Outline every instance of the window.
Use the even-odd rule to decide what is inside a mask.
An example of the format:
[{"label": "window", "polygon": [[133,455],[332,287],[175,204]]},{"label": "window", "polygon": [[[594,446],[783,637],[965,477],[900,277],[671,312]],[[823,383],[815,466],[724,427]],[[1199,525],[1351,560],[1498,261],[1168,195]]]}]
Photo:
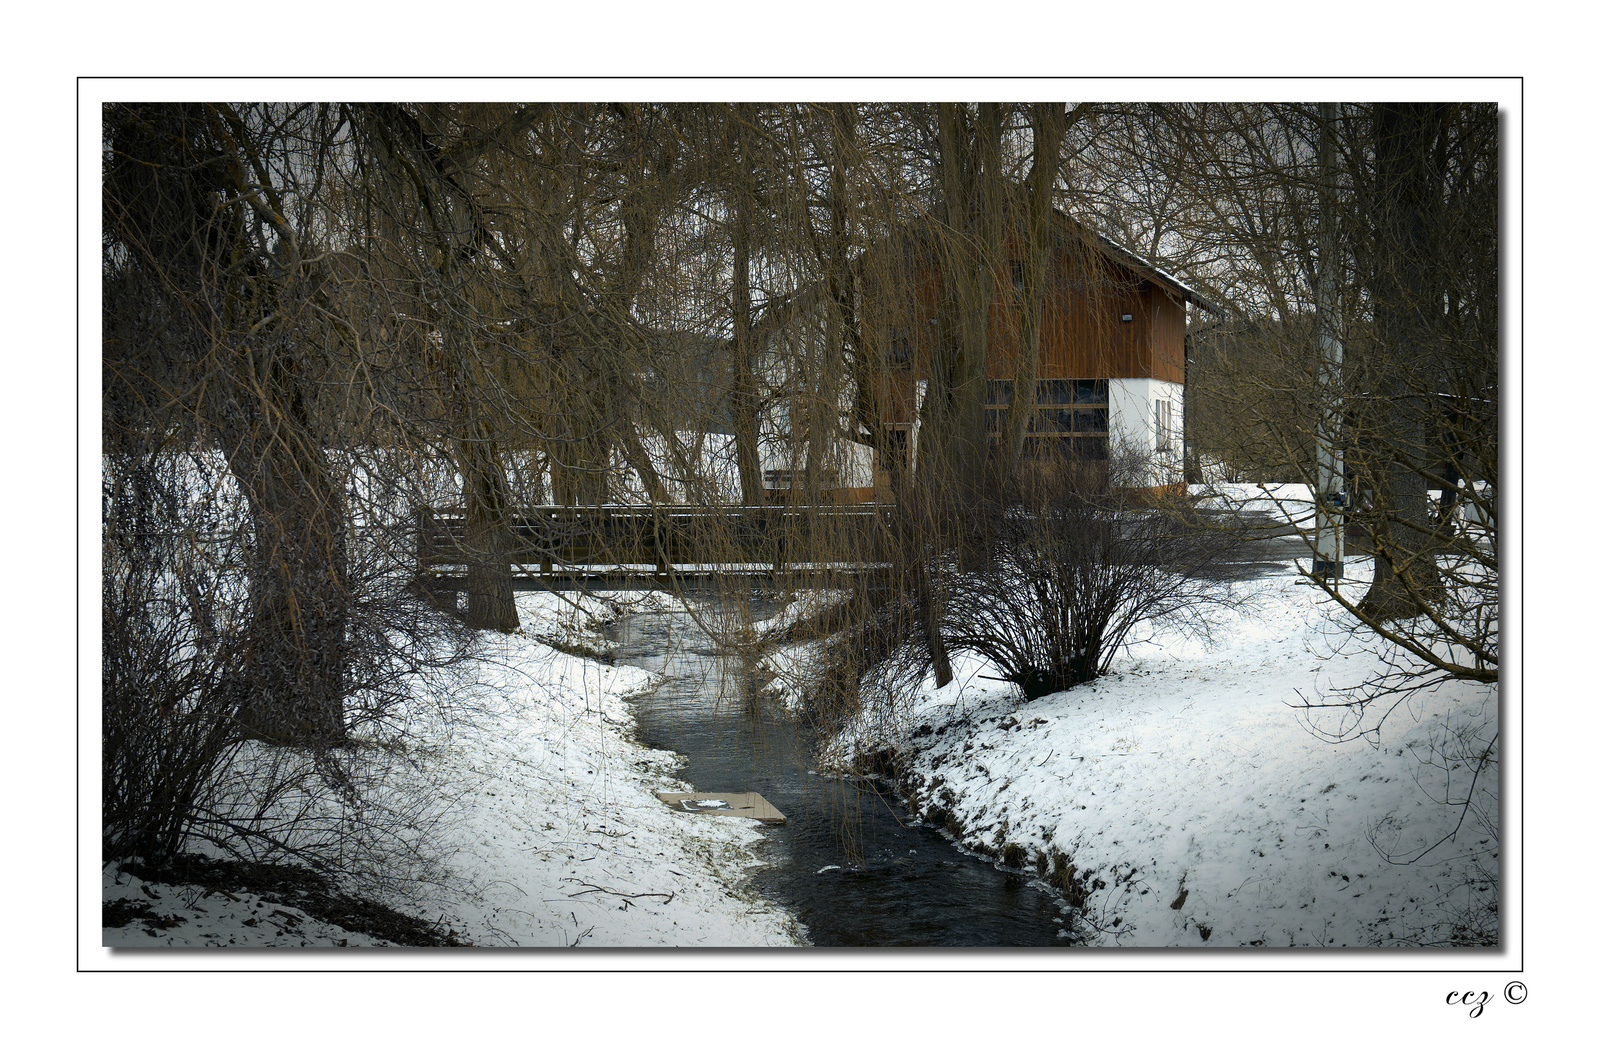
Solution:
[{"label": "window", "polygon": [[911,362],[911,347],[909,333],[906,328],[893,328],[890,334],[888,356],[890,365],[901,367],[909,366]]},{"label": "window", "polygon": [[1172,400],[1158,399],[1155,402],[1155,427],[1156,447],[1157,451],[1171,451],[1173,447],[1174,429],[1173,423]]},{"label": "window", "polygon": [[[1033,412],[1023,447],[1024,456],[1030,458],[1052,458],[1061,457],[1101,461],[1109,457],[1109,381],[1102,379],[1043,379],[1036,383]],[[984,424],[992,442],[997,441],[1013,403],[1013,382],[1004,380],[990,380]]]},{"label": "window", "polygon": [[892,472],[904,469],[909,466],[909,426],[897,426],[890,429],[887,434],[890,449],[887,466],[888,470]]},{"label": "window", "polygon": [[1107,407],[1080,408],[1073,409],[1073,431],[1077,433],[1091,433],[1106,434],[1109,429],[1108,421],[1109,413]]},{"label": "window", "polygon": [[1075,380],[1053,379],[1039,380],[1036,392],[1036,403],[1043,405],[1071,405],[1074,400]]}]

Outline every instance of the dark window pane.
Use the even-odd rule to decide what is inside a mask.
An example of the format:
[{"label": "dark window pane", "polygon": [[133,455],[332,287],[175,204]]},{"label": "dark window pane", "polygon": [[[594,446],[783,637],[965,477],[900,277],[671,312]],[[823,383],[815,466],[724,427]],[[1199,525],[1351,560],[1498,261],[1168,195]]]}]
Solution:
[{"label": "dark window pane", "polygon": [[1060,432],[1071,432],[1073,410],[1060,408],[1042,408],[1037,410],[1034,425],[1034,430],[1041,433]]},{"label": "dark window pane", "polygon": [[911,351],[909,333],[905,328],[895,328],[891,333],[889,351],[889,362],[894,365],[909,365],[911,357]]},{"label": "dark window pane", "polygon": [[1081,379],[1075,381],[1075,403],[1082,404],[1108,404],[1108,380],[1100,379]]},{"label": "dark window pane", "polygon": [[1047,379],[1038,381],[1036,400],[1038,404],[1072,404],[1072,396],[1073,380]]},{"label": "dark window pane", "polygon": [[1082,460],[1105,460],[1109,458],[1109,443],[1107,437],[1074,437],[1072,441],[1072,455],[1076,458]]},{"label": "dark window pane", "polygon": [[1005,425],[1005,419],[1008,409],[1000,408],[985,408],[985,430],[990,433],[999,433]]},{"label": "dark window pane", "polygon": [[1108,430],[1108,410],[1104,408],[1080,408],[1073,411],[1073,431],[1079,433],[1105,434]]},{"label": "dark window pane", "polygon": [[1024,457],[1031,459],[1045,459],[1055,457],[1060,453],[1060,438],[1056,435],[1045,435],[1031,434],[1024,438],[1023,451]]},{"label": "dark window pane", "polygon": [[989,380],[988,387],[988,403],[996,405],[1007,405],[1011,404],[1014,384],[1012,380]]}]

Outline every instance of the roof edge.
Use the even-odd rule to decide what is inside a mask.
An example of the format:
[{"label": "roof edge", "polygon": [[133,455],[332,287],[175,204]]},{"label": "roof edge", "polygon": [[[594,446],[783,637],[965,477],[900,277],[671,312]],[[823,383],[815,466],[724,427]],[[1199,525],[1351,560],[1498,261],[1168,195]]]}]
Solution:
[{"label": "roof edge", "polygon": [[[1204,296],[1180,279],[1144,258],[1126,246],[1097,231],[1093,231],[1102,247],[1122,263],[1174,288],[1186,302],[1193,302],[1202,309],[1218,317],[1226,317],[1227,310]],[[1074,222],[1078,222],[1057,209],[1057,213]]]}]

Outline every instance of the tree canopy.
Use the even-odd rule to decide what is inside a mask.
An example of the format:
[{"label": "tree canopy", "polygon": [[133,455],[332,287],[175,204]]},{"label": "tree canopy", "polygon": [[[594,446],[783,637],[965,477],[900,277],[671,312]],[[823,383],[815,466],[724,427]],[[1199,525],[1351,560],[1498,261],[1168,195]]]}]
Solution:
[{"label": "tree canopy", "polygon": [[[1316,479],[1313,450],[1332,411],[1354,492],[1338,508],[1375,554],[1379,579],[1360,602],[1324,579],[1327,591],[1429,673],[1495,680],[1498,666],[1498,117],[1492,105],[1315,105],[1304,104],[226,103],[106,104],[103,113],[103,453],[107,755],[127,784],[163,777],[181,794],[244,738],[309,747],[332,769],[354,726],[386,717],[400,677],[437,658],[439,639],[518,627],[510,565],[521,507],[687,502],[750,506],[766,500],[763,448],[788,455],[797,501],[815,504],[841,446],[893,453],[876,382],[894,348],[873,330],[862,289],[905,266],[904,233],[916,227],[939,260],[935,353],[928,377],[913,507],[989,487],[982,393],[996,289],[1012,285],[1003,243],[1020,243],[1018,390],[1032,390],[1052,216],[1058,211],[1184,277],[1230,316],[1190,331],[1190,451],[1272,479]],[[465,508],[466,602],[460,609],[414,587],[417,509],[443,502]],[[124,800],[115,849],[151,825],[166,848],[181,834]],[[961,520],[942,515],[921,533],[931,557],[961,545]],[[149,711],[204,727],[175,751]],[[1346,351],[1337,377],[1318,373],[1318,340],[1334,335]],[[995,444],[1014,461],[1024,440],[1019,410]],[[135,659],[157,637],[170,658]],[[931,620],[930,650],[948,667]]]}]

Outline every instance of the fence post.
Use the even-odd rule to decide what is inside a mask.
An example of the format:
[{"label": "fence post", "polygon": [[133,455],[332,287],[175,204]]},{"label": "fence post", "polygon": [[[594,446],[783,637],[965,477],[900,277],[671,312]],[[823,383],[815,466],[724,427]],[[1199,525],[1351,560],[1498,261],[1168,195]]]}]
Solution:
[{"label": "fence post", "polygon": [[417,538],[416,553],[419,572],[426,566],[428,551],[428,529],[431,522],[431,509],[424,504],[417,509]]}]

